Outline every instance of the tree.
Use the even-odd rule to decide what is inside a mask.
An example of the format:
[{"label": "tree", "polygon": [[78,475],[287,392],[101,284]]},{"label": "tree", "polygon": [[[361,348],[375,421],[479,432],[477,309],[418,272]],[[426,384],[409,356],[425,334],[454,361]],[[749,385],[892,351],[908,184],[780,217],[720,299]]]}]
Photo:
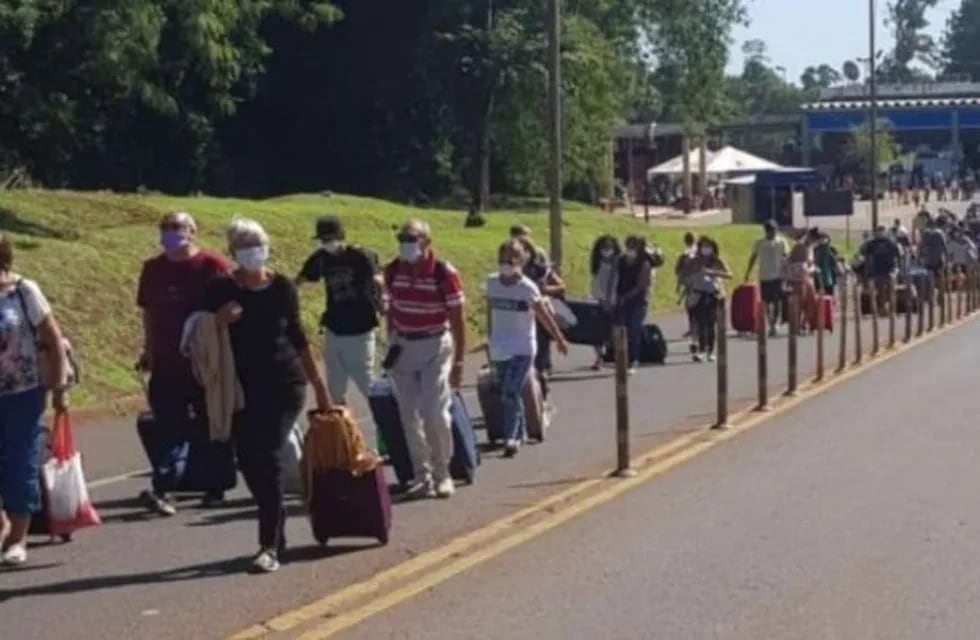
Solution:
[{"label": "tree", "polygon": [[834,68],[827,64],[821,64],[818,66],[808,66],[801,76],[800,81],[804,92],[813,93],[833,86],[840,83],[843,79],[841,73]]},{"label": "tree", "polygon": [[966,74],[974,80],[980,80],[980,0],[962,0],[960,7],[954,11],[948,21],[943,39],[943,51],[944,73],[948,75],[955,74]]},{"label": "tree", "polygon": [[[863,184],[869,184],[872,153],[872,138],[869,127],[863,126],[851,130],[845,143],[841,149],[840,162],[840,170],[857,175]],[[886,129],[879,128],[874,139],[878,173],[885,171],[895,162],[899,154],[899,149],[891,132]]]},{"label": "tree", "polygon": [[884,60],[878,72],[883,79],[890,82],[907,82],[927,78],[928,74],[922,69],[916,69],[912,65],[915,61],[930,69],[937,66],[937,49],[935,40],[929,35],[922,33],[929,25],[925,13],[937,5],[938,0],[892,0],[888,4],[886,23],[892,30],[894,41],[893,51]]}]

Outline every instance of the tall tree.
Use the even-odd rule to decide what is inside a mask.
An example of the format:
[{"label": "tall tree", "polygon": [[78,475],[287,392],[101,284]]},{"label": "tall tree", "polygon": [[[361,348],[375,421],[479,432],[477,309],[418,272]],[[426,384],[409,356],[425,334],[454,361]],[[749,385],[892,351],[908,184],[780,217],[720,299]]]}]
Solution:
[{"label": "tall tree", "polygon": [[801,75],[800,82],[803,90],[808,93],[812,93],[820,90],[828,88],[840,83],[843,79],[842,74],[836,69],[827,64],[821,64],[818,66],[808,66]]},{"label": "tall tree", "polygon": [[922,32],[930,25],[925,13],[938,4],[938,0],[892,0],[888,3],[886,24],[891,28],[894,40],[893,50],[885,59],[878,72],[884,80],[892,82],[907,82],[928,77],[928,73],[922,68],[916,68],[912,66],[916,61],[927,69],[934,68],[937,64],[937,46],[934,38]]},{"label": "tall tree", "polygon": [[967,74],[972,80],[980,80],[980,0],[962,0],[960,7],[952,13],[948,21],[943,39],[943,53],[944,73],[948,75],[955,74]]}]

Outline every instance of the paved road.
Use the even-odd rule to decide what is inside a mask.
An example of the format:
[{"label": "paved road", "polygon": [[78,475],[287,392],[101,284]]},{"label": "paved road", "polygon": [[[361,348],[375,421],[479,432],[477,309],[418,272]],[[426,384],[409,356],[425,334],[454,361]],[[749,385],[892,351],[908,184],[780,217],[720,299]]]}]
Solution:
[{"label": "paved road", "polygon": [[[313,544],[299,504],[293,504],[287,533],[294,548],[290,561],[277,576],[251,577],[242,572],[256,545],[253,512],[244,490],[238,489],[226,509],[200,511],[190,502],[175,519],[163,520],[146,515],[132,499],[146,484],[145,477],[115,481],[112,477],[144,466],[130,418],[111,424],[83,427],[78,435],[90,480],[95,480],[94,498],[107,523],[102,528],[79,533],[72,544],[34,547],[30,565],[21,571],[3,573],[0,585],[0,639],[50,638],[51,611],[72,612],[72,637],[96,640],[103,638],[213,638],[265,619],[386,568],[549,495],[580,478],[599,474],[614,460],[613,385],[608,372],[595,375],[585,369],[591,353],[581,348],[559,367],[563,373],[553,389],[559,412],[547,444],[528,448],[511,462],[488,455],[474,486],[462,488],[450,503],[431,502],[397,506],[392,542],[382,549],[367,544],[333,545],[326,551]],[[684,354],[686,344],[674,341],[668,366],[644,369],[631,380],[634,454],[653,447],[686,430],[701,428],[713,419],[715,370],[707,364],[692,364]],[[733,405],[748,406],[754,401],[756,381],[754,342],[731,339]],[[786,339],[771,341],[771,375],[775,385],[786,379]],[[813,340],[801,340],[801,380],[813,369]],[[683,319],[673,315],[660,320],[667,335],[678,336],[683,331]],[[469,405],[476,413],[478,405],[471,396]]]},{"label": "paved road", "polygon": [[717,448],[543,536],[361,624],[342,637],[357,640],[440,638],[457,640],[491,638],[542,640],[570,638],[635,639],[872,639],[977,638],[980,627],[980,520],[977,479],[980,433],[977,429],[976,378],[980,324],[974,322],[900,356],[796,409]]}]

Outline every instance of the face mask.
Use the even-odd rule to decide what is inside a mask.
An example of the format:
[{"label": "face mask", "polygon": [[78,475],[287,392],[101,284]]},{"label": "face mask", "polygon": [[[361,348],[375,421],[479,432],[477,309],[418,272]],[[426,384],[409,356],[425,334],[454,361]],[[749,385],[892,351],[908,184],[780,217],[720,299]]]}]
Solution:
[{"label": "face mask", "polygon": [[339,253],[342,247],[342,243],[338,240],[329,240],[321,243],[322,248],[327,252],[331,254]]},{"label": "face mask", "polygon": [[411,242],[407,243],[401,243],[399,249],[400,260],[407,262],[416,262],[421,257],[422,253],[421,248],[417,242]]},{"label": "face mask", "polygon": [[499,272],[501,276],[508,277],[512,277],[518,274],[519,270],[517,266],[512,264],[499,264]]},{"label": "face mask", "polygon": [[614,256],[614,250],[609,248],[603,248],[600,253],[603,258],[608,259]]},{"label": "face mask", "polygon": [[236,250],[235,255],[236,262],[246,271],[257,271],[263,268],[268,259],[268,247],[264,246],[257,246]]},{"label": "face mask", "polygon": [[702,247],[700,250],[700,254],[705,257],[709,257],[713,255],[714,251],[711,247]]},{"label": "face mask", "polygon": [[637,256],[637,251],[633,249],[629,249],[625,251],[626,258],[630,260],[636,260]]},{"label": "face mask", "polygon": [[160,243],[166,251],[172,251],[182,248],[188,244],[189,240],[182,231],[172,230],[166,230],[161,232],[160,237]]}]

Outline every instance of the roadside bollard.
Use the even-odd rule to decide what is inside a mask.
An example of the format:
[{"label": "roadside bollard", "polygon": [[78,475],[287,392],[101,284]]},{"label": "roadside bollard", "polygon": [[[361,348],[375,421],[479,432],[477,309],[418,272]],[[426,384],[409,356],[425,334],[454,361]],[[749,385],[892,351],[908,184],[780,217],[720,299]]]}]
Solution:
[{"label": "roadside bollard", "polygon": [[917,301],[917,337],[921,337],[924,333],[925,329],[925,312],[926,302],[925,287],[927,280],[920,276],[915,279],[915,293]]},{"label": "roadside bollard", "polygon": [[789,322],[788,353],[788,379],[787,389],[785,393],[786,396],[792,396],[796,395],[798,384],[798,340],[800,313],[800,298],[795,292],[790,295],[789,311],[790,315]]},{"label": "roadside bollard", "polygon": [[717,328],[716,343],[717,365],[717,417],[714,428],[721,430],[729,428],[728,366],[727,322],[726,303],[723,298],[718,300],[717,309]]},{"label": "roadside bollard", "polygon": [[859,364],[863,361],[864,353],[863,355],[862,332],[862,318],[861,299],[862,287],[860,283],[855,283],[853,293],[855,328],[855,354],[854,363]]},{"label": "roadside bollard", "polygon": [[825,329],[824,294],[820,293],[817,299],[816,319],[816,373],[815,380],[819,382],[823,380],[825,373],[825,356],[824,339]]},{"label": "roadside bollard", "polygon": [[757,365],[758,387],[758,404],[755,411],[769,411],[768,392],[768,365],[767,342],[767,316],[765,303],[760,300],[757,303],[759,309],[757,327]]},{"label": "roadside bollard", "polygon": [[848,277],[845,273],[841,280],[840,299],[841,305],[840,322],[840,326],[838,330],[840,334],[840,340],[837,372],[843,372],[847,366],[847,344],[848,322]]},{"label": "roadside bollard", "polygon": [[952,324],[954,321],[953,294],[954,278],[950,270],[947,268],[945,275],[944,302],[946,310],[946,324]]},{"label": "roadside bollard", "polygon": [[907,279],[904,291],[904,306],[905,324],[904,343],[909,344],[912,339],[912,306],[916,298],[914,285]]},{"label": "roadside bollard", "polygon": [[939,276],[938,285],[939,311],[939,328],[945,327],[947,320],[947,308],[946,287],[947,283],[945,271],[942,271]]},{"label": "roadside bollard", "polygon": [[889,292],[888,290],[889,299],[889,336],[888,349],[894,349],[896,345],[896,281],[894,277],[888,282]]},{"label": "roadside bollard", "polygon": [[869,280],[868,286],[869,296],[869,301],[872,319],[872,326],[871,324],[872,335],[871,356],[877,355],[879,351],[879,320],[878,297],[877,285],[874,282]]},{"label": "roadside bollard", "polygon": [[958,321],[964,317],[964,300],[965,278],[965,273],[956,273],[956,317]]},{"label": "roadside bollard", "polygon": [[628,361],[627,333],[625,326],[616,326],[613,330],[613,339],[615,358],[616,425],[617,445],[617,468],[613,475],[617,477],[631,477],[636,475],[635,471],[631,469],[630,450],[629,423],[628,374]]},{"label": "roadside bollard", "polygon": [[935,274],[930,273],[928,277],[928,332],[932,332],[935,328],[936,285],[937,281]]}]

